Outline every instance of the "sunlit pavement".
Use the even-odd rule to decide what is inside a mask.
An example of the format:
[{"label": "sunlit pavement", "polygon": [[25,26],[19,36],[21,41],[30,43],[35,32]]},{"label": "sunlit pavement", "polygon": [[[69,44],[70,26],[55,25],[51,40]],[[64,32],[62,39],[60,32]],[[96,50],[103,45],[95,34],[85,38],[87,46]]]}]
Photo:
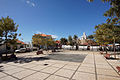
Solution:
[{"label": "sunlit pavement", "polygon": [[120,62],[118,61],[107,60],[101,55],[97,52],[79,51],[66,51],[62,52],[52,53],[47,52],[43,55],[44,54],[37,55],[33,52],[27,53],[17,54],[18,58],[18,60],[16,61],[5,62],[0,64],[0,80],[120,80],[120,75],[117,73],[116,66],[120,65]]}]

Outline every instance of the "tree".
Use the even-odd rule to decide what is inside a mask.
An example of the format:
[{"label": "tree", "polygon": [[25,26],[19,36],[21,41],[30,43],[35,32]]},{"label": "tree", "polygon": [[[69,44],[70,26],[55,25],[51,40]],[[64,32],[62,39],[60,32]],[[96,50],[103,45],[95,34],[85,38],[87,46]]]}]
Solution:
[{"label": "tree", "polygon": [[43,41],[44,41],[41,35],[36,35],[36,34],[32,36],[32,44],[37,47],[40,47],[40,45],[44,45]]},{"label": "tree", "polygon": [[55,46],[55,42],[53,38],[50,36],[43,36],[40,34],[34,34],[32,37],[32,42],[34,46],[41,48],[46,47],[44,48],[48,49],[48,47],[52,47]]},{"label": "tree", "polygon": [[68,41],[66,38],[61,38],[60,41],[62,45],[67,45]]},{"label": "tree", "polygon": [[[112,24],[113,23],[109,24],[105,24],[104,22],[104,24],[96,26],[95,27],[96,31],[95,32],[95,38],[96,42],[97,42],[102,45],[113,44],[114,50],[114,54],[115,52],[115,42],[119,42],[120,38],[120,34],[119,36],[120,30],[120,26]],[[115,55],[115,57],[116,57],[116,56]]]},{"label": "tree", "polygon": [[69,45],[73,46],[73,41],[72,36],[68,36],[68,39]]},{"label": "tree", "polygon": [[78,45],[77,40],[78,42],[78,36],[76,35],[73,36],[74,42],[75,47],[76,45],[76,50],[78,50]]},{"label": "tree", "polygon": [[[0,37],[4,40],[6,45],[6,49],[8,50],[8,45],[16,43],[16,39],[18,34],[17,35],[18,25],[17,26],[13,19],[9,18],[9,17],[8,15],[5,19],[3,16],[1,20],[0,18]],[[7,57],[7,52],[6,55]]]},{"label": "tree", "polygon": [[[110,4],[110,8],[104,13],[104,17],[105,16],[109,18],[105,21],[108,23],[104,24],[94,27],[97,29],[96,32],[96,39],[100,44],[100,40],[101,40],[101,44],[107,44],[111,42],[113,43],[114,51],[115,54],[115,42],[118,40],[120,40],[119,37],[118,33],[119,34],[120,20],[120,0],[101,0],[104,2],[108,2]],[[87,0],[90,2],[91,2],[95,0]],[[103,31],[104,32],[101,31],[102,29]],[[106,30],[108,31],[105,31]]]},{"label": "tree", "polygon": [[68,43],[71,47],[72,46],[73,49],[74,44],[72,36],[69,35],[68,38]]},{"label": "tree", "polygon": [[93,40],[94,39],[94,35],[90,35],[86,38]]},{"label": "tree", "polygon": [[[106,20],[109,24],[110,21],[112,21],[116,24],[120,25],[120,0],[101,0],[104,2],[108,2],[109,3],[111,7],[104,13],[104,17],[105,16],[109,18]],[[95,1],[93,0],[87,0],[90,2]]]},{"label": "tree", "polygon": [[97,45],[97,43],[95,41],[94,36],[96,35],[92,34],[94,35],[89,35],[87,38],[87,43],[90,45]]}]

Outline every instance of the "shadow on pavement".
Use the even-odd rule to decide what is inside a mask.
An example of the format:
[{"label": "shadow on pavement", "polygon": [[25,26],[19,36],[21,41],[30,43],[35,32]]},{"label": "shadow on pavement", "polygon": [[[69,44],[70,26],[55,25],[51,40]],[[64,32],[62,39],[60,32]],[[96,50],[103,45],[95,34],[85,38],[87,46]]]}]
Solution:
[{"label": "shadow on pavement", "polygon": [[23,64],[24,63],[28,63],[33,61],[37,61],[50,60],[56,60],[63,61],[76,62],[80,62],[80,63],[84,60],[87,55],[88,54],[63,54],[59,53],[55,53],[53,54],[49,54],[43,57],[33,57],[28,55],[28,57],[18,57],[17,60],[10,60],[2,62],[0,63],[6,63],[11,62]]},{"label": "shadow on pavement", "polygon": [[81,62],[79,63],[83,62],[83,61],[87,55],[88,54],[63,54],[58,53],[54,54],[50,54],[47,56],[45,57],[50,59],[53,60],[58,60],[63,61],[76,62]]}]

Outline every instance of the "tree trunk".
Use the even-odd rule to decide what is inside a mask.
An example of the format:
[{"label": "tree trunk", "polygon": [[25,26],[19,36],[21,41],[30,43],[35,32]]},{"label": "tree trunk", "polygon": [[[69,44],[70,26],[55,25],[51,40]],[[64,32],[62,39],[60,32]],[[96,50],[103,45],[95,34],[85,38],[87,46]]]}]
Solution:
[{"label": "tree trunk", "polygon": [[114,56],[116,59],[115,47],[115,38],[114,41],[113,46],[114,52]]},{"label": "tree trunk", "polygon": [[106,55],[107,53],[107,47],[105,47]]},{"label": "tree trunk", "polygon": [[6,58],[7,56],[8,50],[7,39],[7,33],[8,35],[7,31],[5,35],[5,39],[6,49]]}]

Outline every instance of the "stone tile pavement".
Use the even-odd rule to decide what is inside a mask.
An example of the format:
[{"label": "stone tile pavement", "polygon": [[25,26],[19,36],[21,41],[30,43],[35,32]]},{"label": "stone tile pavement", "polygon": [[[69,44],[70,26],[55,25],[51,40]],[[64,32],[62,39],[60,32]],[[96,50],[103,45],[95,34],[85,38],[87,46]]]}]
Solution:
[{"label": "stone tile pavement", "polygon": [[[84,62],[72,62],[76,60],[70,61],[63,61],[63,59],[61,60],[51,60],[53,59],[46,60],[42,60],[34,61],[23,63],[17,63],[13,62],[3,63],[0,64],[0,80],[120,80],[120,76],[113,67],[117,65],[120,64],[119,62],[112,61],[108,61],[101,55],[96,52],[84,52],[74,51],[70,51],[66,53],[69,55],[69,53],[74,54],[87,54],[87,55],[83,61]],[[27,54],[22,54],[22,56],[27,57]],[[39,57],[43,57],[47,55],[39,55]],[[28,56],[36,57],[36,55],[32,55],[34,54]],[[67,52],[64,52],[60,54],[63,54]],[[114,66],[112,66],[113,64]]]}]

